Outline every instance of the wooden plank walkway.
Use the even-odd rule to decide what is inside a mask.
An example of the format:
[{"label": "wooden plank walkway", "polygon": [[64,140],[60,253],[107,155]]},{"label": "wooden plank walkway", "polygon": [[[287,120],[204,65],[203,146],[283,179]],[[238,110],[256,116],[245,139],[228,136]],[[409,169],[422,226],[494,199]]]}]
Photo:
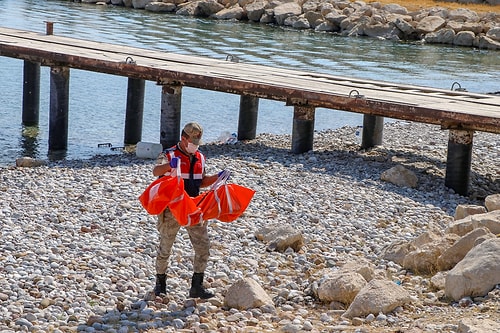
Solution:
[{"label": "wooden plank walkway", "polygon": [[[290,105],[301,105],[334,109],[392,118],[440,125],[445,129],[473,130],[500,133],[500,96],[479,94],[408,85],[402,85],[370,80],[365,80],[236,62],[168,53],[164,52],[76,39],[7,28],[0,28],[0,56],[6,56],[40,63],[47,66],[62,66],[153,81],[166,85],[179,85],[282,101]],[[358,93],[364,98],[355,98]]]},{"label": "wooden plank walkway", "polygon": [[259,98],[282,101],[294,107],[292,150],[295,154],[313,149],[314,117],[315,109],[319,107],[360,113],[364,114],[361,148],[368,148],[382,143],[383,117],[440,125],[449,132],[445,185],[452,188],[459,194],[467,194],[470,174],[473,134],[475,130],[500,134],[500,96],[447,90],[370,80],[366,80],[244,63],[225,59],[213,59],[70,38],[52,35],[52,26],[47,21],[47,34],[0,27],[0,55],[24,60],[23,123],[38,122],[39,66],[51,66],[51,86],[49,126],[49,150],[62,150],[67,148],[68,107],[69,103],[69,69],[72,68],[129,77],[125,129],[125,144],[137,144],[142,134],[142,114],[145,80],[153,81],[162,86],[162,106],[160,124],[160,141],[165,148],[176,143],[180,135],[181,90],[184,86],[241,95],[238,131],[238,139],[254,139]]}]

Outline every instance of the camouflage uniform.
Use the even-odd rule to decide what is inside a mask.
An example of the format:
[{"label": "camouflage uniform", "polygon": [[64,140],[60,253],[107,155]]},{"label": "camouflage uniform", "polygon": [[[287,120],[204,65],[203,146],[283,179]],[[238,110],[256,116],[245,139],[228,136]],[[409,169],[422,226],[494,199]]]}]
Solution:
[{"label": "camouflage uniform", "polygon": [[[181,227],[169,210],[168,207],[164,212],[158,215],[157,229],[159,232],[160,240],[156,262],[156,270],[157,274],[165,274],[168,266],[168,262],[171,252],[172,247],[175,241],[177,233]],[[194,258],[193,267],[194,273],[201,273],[205,271],[209,257],[210,241],[209,242],[207,223],[201,223],[194,226],[185,227],[188,234],[195,253]],[[170,163],[167,155],[173,151],[177,157],[179,153],[176,147],[171,147],[167,152],[160,155],[157,161],[158,164]],[[188,194],[192,196],[196,196],[200,186],[196,184],[191,184],[191,191],[196,191]],[[203,158],[198,151],[199,161],[203,160],[201,171],[203,173],[204,163],[204,156]],[[189,180],[185,178],[185,184],[189,184]],[[186,162],[191,164],[192,161]]]},{"label": "camouflage uniform", "polygon": [[[165,274],[168,266],[168,261],[171,253],[171,249],[180,228],[181,227],[167,208],[162,214],[158,215],[157,229],[158,229],[160,236],[160,240],[157,257],[156,258],[156,270],[157,274]],[[200,273],[205,271],[209,257],[210,240],[208,236],[207,223],[202,223],[189,227],[185,227],[188,234],[195,253],[193,265],[193,271],[196,273]]]}]

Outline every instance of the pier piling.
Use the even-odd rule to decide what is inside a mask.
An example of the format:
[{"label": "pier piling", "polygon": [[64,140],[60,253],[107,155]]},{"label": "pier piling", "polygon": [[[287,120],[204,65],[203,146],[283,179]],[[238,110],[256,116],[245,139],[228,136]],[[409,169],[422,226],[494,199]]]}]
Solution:
[{"label": "pier piling", "polygon": [[313,149],[314,125],[315,113],[315,109],[314,107],[299,105],[294,105],[294,113],[292,131],[292,147],[291,149],[293,153],[298,154],[306,152]]},{"label": "pier piling", "polygon": [[25,60],[23,70],[23,99],[22,122],[24,126],[35,126],[39,124],[39,115],[40,93],[40,64]]},{"label": "pier piling", "polygon": [[182,86],[178,85],[162,85],[161,108],[160,131],[160,142],[165,149],[176,144],[180,137],[181,106],[182,92]]},{"label": "pier piling", "polygon": [[258,113],[259,99],[258,97],[251,96],[245,95],[241,95],[240,100],[240,104],[238,126],[238,140],[251,140],[256,138],[256,133]]},{"label": "pier piling", "polygon": [[128,80],[127,99],[126,112],[124,136],[124,145],[134,145],[141,141],[142,135],[143,115],[144,107],[145,85],[145,80],[130,78]]},{"label": "pier piling", "polygon": [[50,95],[49,118],[49,150],[63,150],[67,149],[68,139],[68,122],[69,100],[69,83],[70,71],[69,67],[53,66],[50,71]]},{"label": "pier piling", "polygon": [[460,130],[449,130],[449,137],[445,181],[445,185],[461,195],[467,195],[470,179],[471,161],[472,157],[473,135],[474,131]]},{"label": "pier piling", "polygon": [[383,132],[384,117],[377,116],[366,114],[363,117],[363,130],[362,137],[361,148],[364,149],[370,148],[382,144]]}]

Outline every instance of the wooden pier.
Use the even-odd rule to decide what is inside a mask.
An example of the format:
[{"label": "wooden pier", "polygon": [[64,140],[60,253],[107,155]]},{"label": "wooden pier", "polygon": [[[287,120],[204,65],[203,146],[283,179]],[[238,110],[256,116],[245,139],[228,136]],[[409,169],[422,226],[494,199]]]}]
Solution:
[{"label": "wooden pier", "polygon": [[243,63],[229,55],[223,60],[169,53],[159,51],[70,38],[53,35],[52,23],[48,22],[46,34],[0,27],[0,56],[24,59],[23,123],[28,124],[38,124],[40,66],[50,66],[49,146],[49,150],[63,150],[67,148],[70,68],[78,69],[129,77],[124,140],[124,144],[135,144],[140,141],[142,133],[142,120],[145,80],[153,81],[162,86],[160,130],[160,141],[165,147],[176,143],[180,135],[181,95],[184,86],[236,94],[240,95],[238,140],[255,139],[259,98],[281,101],[294,108],[291,150],[295,153],[301,153],[313,149],[313,140],[315,109],[319,107],[365,114],[361,147],[367,148],[382,144],[383,117],[440,125],[445,130],[449,130],[448,152],[445,184],[460,194],[467,194],[469,183],[474,130],[500,134],[500,96],[469,93],[461,89],[447,90],[344,77]]}]

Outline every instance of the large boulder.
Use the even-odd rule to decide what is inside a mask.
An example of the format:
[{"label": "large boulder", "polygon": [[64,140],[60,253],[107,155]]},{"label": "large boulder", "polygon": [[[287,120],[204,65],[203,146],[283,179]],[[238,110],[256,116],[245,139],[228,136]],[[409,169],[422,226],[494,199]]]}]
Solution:
[{"label": "large boulder", "polygon": [[47,164],[44,160],[35,159],[30,157],[22,157],[17,159],[16,160],[16,167],[34,167],[43,166]]},{"label": "large boulder", "polygon": [[347,310],[342,316],[348,318],[359,317],[363,317],[369,314],[389,313],[398,307],[406,304],[410,302],[410,294],[402,287],[391,281],[383,280],[373,279],[359,292]]},{"label": "large boulder", "polygon": [[258,308],[264,305],[270,305],[274,306],[273,302],[271,298],[258,283],[258,282],[250,278],[246,278],[239,280],[228,288],[224,301],[224,305],[228,307],[242,310],[246,310],[252,308]]},{"label": "large boulder", "polygon": [[417,185],[418,179],[414,172],[407,169],[401,165],[396,165],[396,166],[385,171],[380,176],[381,180],[389,182],[394,184],[400,186],[415,188]]},{"label": "large boulder", "polygon": [[486,213],[487,212],[485,206],[461,204],[463,205],[458,205],[455,210],[454,220],[460,220],[465,218],[470,215]]},{"label": "large boulder", "polygon": [[154,1],[152,0],[132,0],[132,5],[134,9],[144,9],[146,5]]},{"label": "large boulder", "polygon": [[176,7],[176,5],[172,3],[168,3],[164,2],[155,1],[149,3],[145,6],[145,10],[153,12],[160,12],[158,13],[165,12],[171,12],[175,11]]},{"label": "large boulder", "polygon": [[286,3],[276,6],[274,9],[274,13],[275,19],[277,24],[281,26],[285,24],[284,23],[285,19],[291,16],[298,16],[302,14],[302,10],[301,6],[297,3],[293,2],[288,2],[290,3]]},{"label": "large boulder", "polygon": [[256,22],[259,22],[262,16],[265,12],[266,7],[268,3],[267,2],[267,1],[262,0],[258,0],[249,4],[244,7],[245,11],[246,11],[248,20]]},{"label": "large boulder", "polygon": [[[496,210],[500,210],[500,194],[494,194],[487,196],[485,199],[485,204],[486,210],[490,212]],[[500,41],[500,27],[496,28],[498,37],[497,41]],[[490,37],[492,35],[486,34]],[[489,32],[493,30],[492,28]]]},{"label": "large boulder", "polygon": [[474,43],[475,38],[475,34],[471,31],[461,31],[455,35],[453,42],[454,45],[463,46],[472,46]]},{"label": "large boulder", "polygon": [[244,15],[244,10],[237,4],[229,8],[225,8],[216,13],[210,16],[213,18],[221,20],[241,20]]},{"label": "large boulder", "polygon": [[319,299],[324,302],[330,302],[334,301],[349,305],[360,291],[367,283],[363,276],[355,272],[351,272],[345,273],[339,272],[328,277],[322,281],[317,290]]},{"label": "large boulder", "polygon": [[209,17],[214,14],[224,9],[223,5],[217,2],[217,0],[203,0],[199,2],[198,7],[198,13],[199,15]]},{"label": "large boulder", "polygon": [[300,250],[304,243],[304,239],[303,235],[300,231],[295,229],[291,225],[274,224],[263,227],[256,232],[256,238],[261,241],[267,243],[267,251],[274,251],[283,252],[290,248],[296,252]]},{"label": "large boulder", "polygon": [[481,49],[498,50],[500,50],[500,41],[497,41],[490,38],[486,36],[479,36],[477,47]]},{"label": "large boulder", "polygon": [[494,320],[478,316],[477,318],[464,318],[459,321],[457,333],[487,333],[500,332],[500,323]]},{"label": "large boulder", "polygon": [[453,29],[449,28],[444,28],[436,32],[432,32],[425,35],[424,38],[425,42],[429,43],[438,44],[452,44],[454,40],[455,36],[455,33]]},{"label": "large boulder", "polygon": [[460,9],[456,9],[449,11],[448,16],[449,20],[467,22],[477,22],[479,21],[479,17],[477,13],[468,9],[464,8],[458,8]]},{"label": "large boulder", "polygon": [[428,16],[419,21],[416,26],[416,30],[421,33],[427,34],[428,33],[436,31],[442,28],[446,25],[446,20],[443,18],[439,16]]},{"label": "large boulder", "polygon": [[403,267],[419,274],[428,274],[438,272],[438,259],[446,249],[447,249],[459,238],[455,235],[447,234],[439,240],[426,244],[407,254],[403,261]]},{"label": "large boulder", "polygon": [[458,262],[462,260],[465,256],[475,245],[476,241],[479,237],[488,238],[493,238],[496,236],[490,232],[487,228],[482,227],[473,230],[458,240],[449,248],[444,251],[438,258],[437,262],[438,270],[448,270],[454,267]]},{"label": "large boulder", "polygon": [[445,233],[453,233],[462,236],[466,234],[474,229],[481,227],[485,227],[489,229],[493,234],[500,234],[500,210],[495,210],[487,213],[471,215],[465,218],[460,220],[454,221],[446,228]]},{"label": "large boulder", "polygon": [[498,284],[500,284],[500,238],[493,238],[485,241],[471,249],[467,254],[453,269],[449,271],[446,277],[445,288],[445,292],[446,296],[453,300],[457,301],[466,296],[475,297],[485,295]]},{"label": "large boulder", "polygon": [[404,7],[400,5],[396,4],[386,4],[388,5],[384,5],[381,9],[390,13],[397,14],[405,15],[408,14],[408,10]]}]

